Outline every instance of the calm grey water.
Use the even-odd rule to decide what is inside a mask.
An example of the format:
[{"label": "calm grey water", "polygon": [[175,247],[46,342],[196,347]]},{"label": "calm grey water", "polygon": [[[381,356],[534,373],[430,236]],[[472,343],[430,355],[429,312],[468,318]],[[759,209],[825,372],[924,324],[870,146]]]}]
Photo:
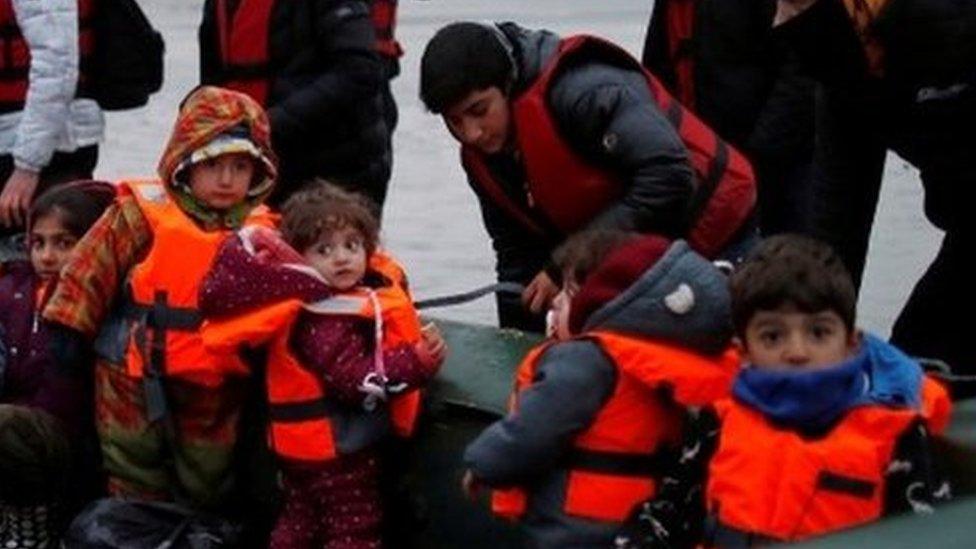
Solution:
[{"label": "calm grey water", "polygon": [[[595,2],[572,0],[401,0],[399,36],[407,51],[403,61],[403,73],[393,84],[401,115],[395,141],[395,164],[390,194],[385,211],[384,241],[408,266],[416,296],[424,297],[462,291],[494,280],[493,257],[473,194],[467,187],[458,161],[457,148],[437,117],[427,114],[417,96],[419,58],[425,43],[440,26],[456,20],[514,20],[528,26],[547,27],[563,33],[588,32],[608,37],[639,55],[652,1],[606,0]],[[152,175],[182,96],[198,82],[198,55],[196,29],[200,19],[202,0],[139,0],[168,43],[165,88],[143,109],[108,115],[108,135],[101,154],[98,175],[105,178]],[[897,157],[889,157],[878,222],[871,241],[870,257],[861,299],[861,322],[865,327],[886,334],[910,290],[935,253],[941,235],[926,222],[921,213],[921,192],[917,174]],[[484,323],[495,321],[492,299],[485,300],[440,311],[441,317]]]}]

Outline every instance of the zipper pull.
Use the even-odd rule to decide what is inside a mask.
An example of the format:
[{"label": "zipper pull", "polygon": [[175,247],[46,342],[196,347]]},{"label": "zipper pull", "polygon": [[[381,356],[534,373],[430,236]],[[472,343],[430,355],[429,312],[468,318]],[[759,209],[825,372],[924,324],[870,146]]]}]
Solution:
[{"label": "zipper pull", "polygon": [[535,201],[529,185],[526,181],[524,188],[529,208],[535,208]]},{"label": "zipper pull", "polygon": [[35,311],[33,315],[32,332],[34,334],[38,333],[39,325],[39,311]]}]

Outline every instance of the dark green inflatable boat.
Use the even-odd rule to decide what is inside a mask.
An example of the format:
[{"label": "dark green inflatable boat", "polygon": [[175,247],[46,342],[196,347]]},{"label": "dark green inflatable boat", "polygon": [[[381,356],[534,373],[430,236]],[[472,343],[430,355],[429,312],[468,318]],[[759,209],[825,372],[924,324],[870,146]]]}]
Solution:
[{"label": "dark green inflatable boat", "polygon": [[[519,547],[520,533],[517,528],[489,516],[487,501],[469,502],[460,492],[459,483],[462,472],[461,455],[466,444],[488,425],[503,415],[515,368],[524,354],[540,338],[515,331],[448,321],[438,321],[450,347],[450,354],[440,374],[428,393],[429,402],[424,421],[407,459],[407,483],[420,519],[413,527],[413,546],[435,548]],[[957,501],[939,509],[934,516],[893,518],[862,528],[824,538],[808,545],[812,547],[976,547],[976,465],[976,402],[963,402],[956,406],[949,436],[940,449],[950,471]]]}]

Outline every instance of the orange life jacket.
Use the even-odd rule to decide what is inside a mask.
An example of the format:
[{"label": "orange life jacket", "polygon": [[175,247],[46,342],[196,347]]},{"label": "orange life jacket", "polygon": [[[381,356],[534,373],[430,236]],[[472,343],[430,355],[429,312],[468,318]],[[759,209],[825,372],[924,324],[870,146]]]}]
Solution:
[{"label": "orange life jacket", "polygon": [[[272,14],[278,0],[241,0],[235,11],[230,13],[227,6],[227,0],[216,0],[215,5],[220,58],[223,73],[227,79],[221,86],[245,93],[264,106],[268,105],[273,73],[269,39]],[[371,19],[377,38],[374,48],[381,55],[398,59],[404,52],[394,36],[396,20],[396,0],[370,0]]]},{"label": "orange life jacket", "polygon": [[[220,245],[232,232],[228,230],[204,231],[180,208],[160,183],[153,181],[130,181],[119,184],[120,196],[133,196],[153,233],[151,246],[145,258],[132,269],[128,276],[124,308],[132,328],[125,356],[127,373],[134,377],[155,376],[174,376],[208,386],[219,386],[228,375],[244,375],[247,370],[236,354],[214,354],[205,349],[199,331],[202,322],[197,303],[199,288],[215,257]],[[251,212],[244,224],[274,227],[275,218],[266,207],[260,206]]]},{"label": "orange life jacket", "polygon": [[[275,338],[270,349],[267,382],[271,421],[270,436],[272,446],[280,456],[295,460],[320,461],[334,458],[338,452],[338,446],[330,417],[335,405],[328,398],[328,388],[324,387],[320,378],[302,366],[288,348],[291,333],[284,333]],[[421,337],[421,325],[407,288],[403,270],[392,258],[381,252],[375,252],[370,259],[369,268],[379,273],[393,283],[375,290],[360,289],[344,293],[304,307],[308,311],[319,314],[353,315],[375,321],[377,342],[376,349],[377,373],[382,374],[382,351],[397,345],[419,341]],[[394,431],[401,436],[409,436],[414,429],[420,409],[421,396],[417,389],[392,398],[389,404]]]},{"label": "orange life jacket", "polygon": [[[580,337],[596,341],[611,359],[618,372],[616,386],[590,426],[576,436],[570,454],[565,462],[569,472],[564,510],[567,514],[588,519],[617,522],[622,521],[635,504],[652,496],[655,492],[661,449],[678,441],[682,424],[681,412],[660,396],[660,390],[669,390],[674,401],[681,406],[699,406],[727,396],[739,367],[739,354],[731,347],[720,355],[710,357],[669,345],[598,330]],[[493,491],[492,511],[511,520],[519,518],[527,508],[527,493],[522,487]],[[519,394],[532,384],[540,357],[554,343],[550,342],[535,348],[524,359],[517,372],[514,390],[509,403],[510,413],[517,413]]]},{"label": "orange life jacket", "polygon": [[[614,44],[592,36],[581,35],[563,39],[557,52],[534,83],[512,102],[512,114],[516,141],[526,170],[528,202],[538,209],[547,222],[564,234],[569,234],[581,228],[623,194],[624,188],[619,176],[602,167],[588,163],[575,152],[561,136],[547,104],[551,85],[564,68],[584,59],[601,60],[642,73],[659,109],[666,115],[687,149],[696,178],[696,189],[692,200],[689,229],[686,238],[693,248],[707,257],[715,257],[752,215],[756,199],[755,179],[749,162],[670,95],[656,78],[626,52]],[[462,146],[462,162],[475,184],[496,204],[532,232],[545,235],[550,232],[528,211],[509,197],[490,171],[482,153],[469,146]]]},{"label": "orange life jacket", "polygon": [[[31,59],[29,48],[18,25],[11,0],[0,0],[0,114],[23,110],[28,88]],[[94,49],[94,32],[93,28],[94,0],[78,0],[80,71],[79,81],[76,93],[77,97],[86,97],[89,66]]]},{"label": "orange life jacket", "polygon": [[791,430],[778,428],[757,411],[728,398],[715,405],[722,424],[719,446],[710,464],[706,497],[709,513],[724,532],[760,540],[795,541],[873,521],[882,516],[886,474],[898,438],[916,421],[924,421],[930,432],[941,433],[947,425],[951,406],[946,390],[933,380],[927,379],[923,383],[922,406],[919,410],[868,406],[855,408],[823,438],[809,439]]}]

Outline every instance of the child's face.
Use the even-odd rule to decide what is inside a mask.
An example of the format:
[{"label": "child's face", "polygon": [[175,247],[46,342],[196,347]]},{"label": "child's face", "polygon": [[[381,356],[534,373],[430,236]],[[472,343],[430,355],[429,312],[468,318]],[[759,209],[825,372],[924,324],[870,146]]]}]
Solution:
[{"label": "child's face", "polygon": [[364,236],[356,229],[352,227],[343,227],[325,235],[317,242],[305,250],[303,256],[323,277],[329,285],[338,290],[347,290],[359,284],[365,275],[367,264],[367,255]]},{"label": "child's face", "polygon": [[566,340],[572,337],[569,323],[572,299],[578,293],[579,287],[573,280],[564,274],[564,283],[560,291],[553,299],[552,306],[550,312],[551,317],[550,324],[547,328],[548,335],[559,340]]},{"label": "child's face", "polygon": [[827,369],[853,356],[858,346],[856,333],[848,329],[840,316],[832,310],[826,310],[811,314],[800,311],[792,306],[784,306],[774,310],[758,310],[746,324],[743,359],[757,368],[780,369],[803,368],[808,369]]},{"label": "child's face", "polygon": [[474,91],[444,111],[443,118],[452,135],[463,144],[472,146],[486,154],[494,154],[503,150],[509,141],[510,113],[508,101],[505,95],[498,87],[493,86],[483,90]]},{"label": "child's face", "polygon": [[244,153],[233,153],[222,155],[195,163],[189,169],[189,184],[192,194],[210,207],[219,210],[226,210],[243,201],[254,177],[255,165],[252,157]]},{"label": "child's face", "polygon": [[44,280],[57,275],[67,262],[74,247],[79,240],[63,226],[60,216],[55,210],[48,214],[35,219],[30,232],[30,259],[34,272]]}]

